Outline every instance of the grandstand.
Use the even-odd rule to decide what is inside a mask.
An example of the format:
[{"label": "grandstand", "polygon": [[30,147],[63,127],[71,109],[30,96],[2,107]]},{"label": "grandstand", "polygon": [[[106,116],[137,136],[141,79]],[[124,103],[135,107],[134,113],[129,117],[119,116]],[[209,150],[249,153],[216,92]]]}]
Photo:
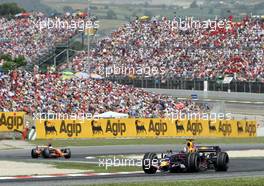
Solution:
[{"label": "grandstand", "polygon": [[[263,46],[264,23],[262,19],[247,16],[237,22],[233,22],[231,17],[229,17],[230,24],[229,28],[218,28],[211,30],[213,28],[192,28],[184,30],[180,28],[175,28],[172,23],[177,21],[177,19],[170,20],[165,17],[158,19],[154,17],[148,21],[136,20],[119,28],[108,37],[99,42],[96,49],[92,50],[92,60],[90,67],[94,72],[113,80],[126,82],[129,80],[133,84],[139,87],[156,88],[174,88],[204,90],[204,81],[209,81],[207,90],[215,90],[243,92],[254,92],[259,93],[264,91]],[[83,53],[75,57],[72,62],[61,66],[59,69],[70,68],[76,71],[86,71],[85,59],[88,54]],[[143,69],[147,67],[158,69],[153,73],[138,73],[135,69]],[[125,66],[127,70],[116,74],[114,68],[121,68]]]},{"label": "grandstand", "polygon": [[[149,93],[133,87],[205,90],[264,93],[264,69],[263,65],[264,39],[264,21],[260,18],[246,16],[239,21],[233,21],[233,17],[226,18],[227,22],[224,22],[224,27],[216,26],[220,19],[208,27],[197,27],[185,28],[181,26],[175,26],[179,18],[175,17],[171,19],[166,17],[139,17],[115,30],[108,36],[99,40],[90,51],[84,50],[80,52],[69,54],[70,38],[84,38],[84,30],[61,28],[39,28],[42,22],[49,19],[56,21],[58,17],[46,17],[43,13],[34,12],[20,17],[9,19],[2,17],[0,21],[0,31],[1,37],[6,39],[0,42],[0,51],[4,54],[8,54],[13,58],[24,56],[28,65],[36,66],[31,70],[17,69],[1,74],[0,79],[1,84],[0,95],[0,111],[24,111],[30,114],[37,112],[63,112],[67,113],[80,112],[102,113],[109,110],[128,113],[134,117],[165,117],[167,113],[178,111],[188,112],[190,111],[201,112],[209,109],[192,101],[180,101],[175,98]],[[59,18],[63,21],[71,22],[91,19],[86,16],[74,16],[67,14]],[[38,66],[43,65],[49,66],[47,71],[43,72]],[[63,72],[69,71],[71,78],[63,78]],[[55,64],[57,73],[49,69]],[[59,55],[67,51],[66,58]],[[84,40],[82,40],[82,49],[84,46]],[[116,72],[116,68],[123,69]],[[55,61],[60,57],[60,62]],[[81,77],[75,74],[83,74]]]}]

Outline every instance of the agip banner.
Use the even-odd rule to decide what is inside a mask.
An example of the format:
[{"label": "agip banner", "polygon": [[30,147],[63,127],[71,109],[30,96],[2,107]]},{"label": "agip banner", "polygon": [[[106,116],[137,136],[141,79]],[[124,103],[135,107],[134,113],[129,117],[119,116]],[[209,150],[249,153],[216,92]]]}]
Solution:
[{"label": "agip banner", "polygon": [[25,113],[23,112],[0,112],[0,132],[10,132],[16,130],[22,131],[24,127],[24,117]]},{"label": "agip banner", "polygon": [[110,119],[88,120],[38,120],[36,126],[38,139],[59,138],[103,138],[126,137],[155,137],[162,136],[166,137],[187,136],[191,137],[195,136],[206,137],[252,137],[256,136],[256,121],[242,120],[219,120],[215,121],[205,120],[183,120],[161,119],[136,119]]},{"label": "agip banner", "polygon": [[110,137],[126,137],[131,135],[132,125],[129,125],[127,121],[111,119],[112,120],[38,120],[36,123],[37,137],[38,139],[49,138],[77,138]]}]

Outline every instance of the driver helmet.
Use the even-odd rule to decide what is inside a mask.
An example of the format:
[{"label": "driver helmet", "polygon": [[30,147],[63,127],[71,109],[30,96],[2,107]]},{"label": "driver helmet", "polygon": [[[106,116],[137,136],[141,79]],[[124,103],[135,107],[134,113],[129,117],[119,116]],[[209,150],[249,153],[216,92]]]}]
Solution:
[{"label": "driver helmet", "polygon": [[187,143],[186,151],[189,152],[195,152],[196,148],[195,150],[195,146],[193,142],[191,141],[193,140],[189,140]]}]

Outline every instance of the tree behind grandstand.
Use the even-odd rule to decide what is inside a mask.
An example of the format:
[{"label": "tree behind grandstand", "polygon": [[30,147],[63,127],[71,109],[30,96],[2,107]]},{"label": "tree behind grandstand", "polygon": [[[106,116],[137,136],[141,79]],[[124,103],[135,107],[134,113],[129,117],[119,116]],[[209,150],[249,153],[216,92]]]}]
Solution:
[{"label": "tree behind grandstand", "polygon": [[26,65],[26,61],[24,57],[22,56],[18,56],[17,58],[11,59],[13,58],[9,55],[0,55],[0,61],[3,60],[4,60],[4,65],[3,63],[2,69],[6,72],[11,71],[9,70],[14,70],[14,69],[19,67],[24,66]]},{"label": "tree behind grandstand", "polygon": [[3,3],[5,4],[0,4],[0,16],[14,16],[16,14],[23,12],[25,12],[25,10],[17,5],[16,3]]}]

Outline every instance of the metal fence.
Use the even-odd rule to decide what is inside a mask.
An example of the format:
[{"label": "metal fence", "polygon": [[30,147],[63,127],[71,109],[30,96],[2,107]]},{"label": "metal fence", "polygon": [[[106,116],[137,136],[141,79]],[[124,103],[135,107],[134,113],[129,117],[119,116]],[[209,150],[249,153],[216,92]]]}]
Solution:
[{"label": "metal fence", "polygon": [[[173,89],[195,90],[204,90],[204,80],[191,80],[176,78],[178,79],[172,78],[165,79],[155,78],[148,78],[144,77],[140,78],[118,77],[108,77],[107,79],[111,81],[115,81],[121,84],[125,84],[132,85],[136,87],[145,88],[152,88]],[[264,83],[258,82],[248,82],[234,81],[234,79],[231,83],[227,84],[220,83],[216,80],[207,80],[208,82],[208,91],[226,91],[230,90],[232,92],[239,92],[260,93],[264,93]]]}]

